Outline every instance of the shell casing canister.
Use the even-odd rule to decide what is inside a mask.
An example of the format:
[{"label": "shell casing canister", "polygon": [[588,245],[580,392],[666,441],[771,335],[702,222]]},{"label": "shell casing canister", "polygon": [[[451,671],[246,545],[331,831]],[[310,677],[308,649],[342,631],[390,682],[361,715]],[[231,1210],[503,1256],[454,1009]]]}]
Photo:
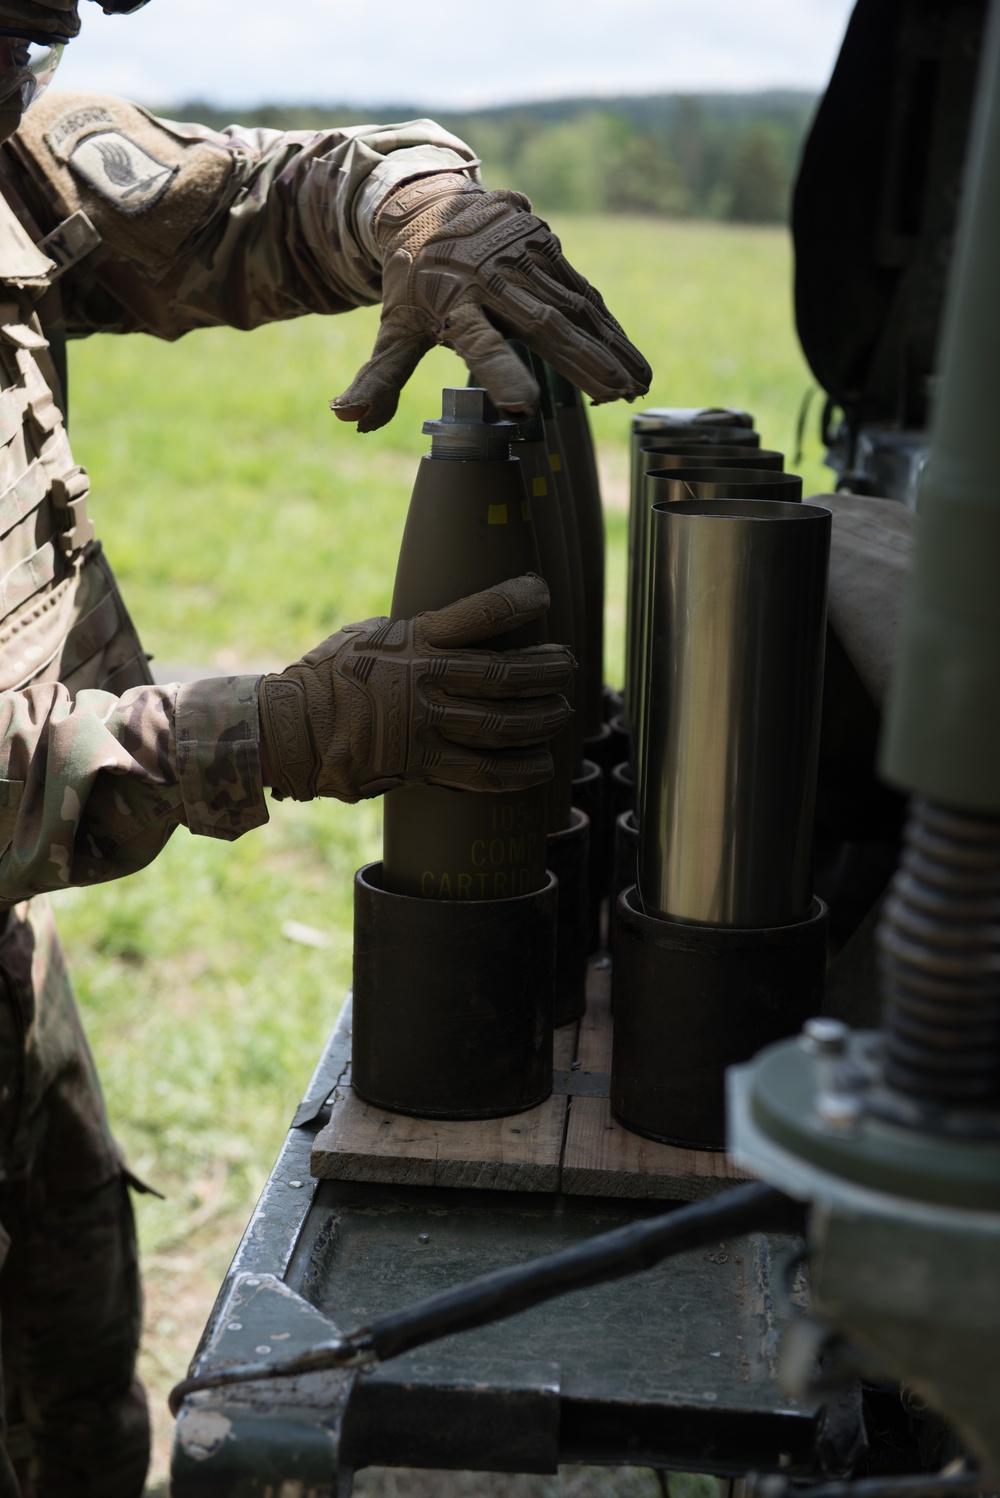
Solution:
[{"label": "shell casing canister", "polygon": [[546,880],[547,798],[545,786],[521,792],[496,794],[451,791],[440,787],[413,787],[391,793],[392,809],[387,796],[383,843],[386,885],[393,892],[437,899],[492,900],[526,895],[543,887]]}]

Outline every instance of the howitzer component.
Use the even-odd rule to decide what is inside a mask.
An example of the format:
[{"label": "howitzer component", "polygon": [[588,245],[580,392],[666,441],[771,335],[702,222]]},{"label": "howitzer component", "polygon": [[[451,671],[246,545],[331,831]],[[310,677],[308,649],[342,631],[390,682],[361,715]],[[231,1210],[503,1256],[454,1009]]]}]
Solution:
[{"label": "howitzer component", "polygon": [[996,561],[1000,553],[1000,493],[994,440],[998,391],[997,352],[1000,347],[1000,304],[994,290],[1000,254],[1000,68],[987,47],[1000,48],[1000,17],[994,14],[983,56],[980,117],[974,129],[963,212],[942,341],[941,382],[931,430],[931,452],[917,492],[918,525],[914,569],[904,615],[882,751],[882,770],[891,783],[947,805],[997,815],[1000,811],[1000,605]]},{"label": "howitzer component", "polygon": [[844,423],[831,437],[826,463],[837,473],[837,491],[890,499],[915,511],[921,478],[928,457],[929,435],[925,429],[902,431],[893,423],[862,424],[853,434]]},{"label": "howitzer component", "polygon": [[820,506],[742,500],[655,504],[652,511],[651,668],[639,808],[640,842],[639,886],[645,911],[662,918],[735,927],[771,927],[805,919],[811,903],[811,842],[821,706],[831,514]]},{"label": "howitzer component", "polygon": [[616,911],[612,1109],[626,1126],[658,1138],[699,1147],[720,1147],[724,1136],[724,1069],[775,1038],[794,1032],[822,1003],[827,908],[811,894],[811,846],[822,692],[830,512],[818,506],[744,500],[658,503],[652,510],[650,632],[652,650],[638,814],[638,885],[620,894]]},{"label": "howitzer component", "polygon": [[[1000,1474],[1000,1387],[995,1352],[1000,1329],[1000,1144],[931,1135],[883,1116],[886,1094],[883,1034],[842,1030],[839,1045],[806,1029],[800,1039],[773,1045],[749,1065],[733,1069],[728,1078],[728,1148],[738,1162],[812,1205],[809,1232],[812,1310],[864,1355],[869,1366],[916,1389],[931,1407],[947,1414],[984,1466],[982,1487],[989,1488]],[[787,1391],[798,1398],[808,1392],[802,1382]]]},{"label": "howitzer component", "polygon": [[997,980],[997,933],[1000,928],[1000,612],[995,567],[1000,545],[1000,496],[992,438],[997,400],[1000,309],[993,282],[1000,257],[1000,7],[993,6],[988,26],[942,345],[942,365],[928,460],[919,489],[916,558],[890,692],[881,764],[888,779],[915,793],[900,867],[885,905],[881,931],[884,1013],[880,1032],[842,1034],[839,1051],[811,1036],[773,1048],[731,1077],[731,1149],[752,1169],[812,1203],[809,1238],[814,1307],[832,1329],[949,1418],[980,1463],[983,1490],[1000,1482],[1000,1376],[995,1353],[1000,1327],[1000,1017]]},{"label": "howitzer component", "polygon": [[[424,425],[432,440],[432,455],[421,460],[404,530],[392,602],[392,619],[406,618],[512,576],[539,570],[539,559],[530,503],[526,496],[520,463],[510,457],[511,423],[499,422],[482,390],[445,390],[443,418]],[[544,887],[548,790],[544,784],[517,793],[460,795],[430,787],[409,788],[385,797],[383,842],[386,890],[425,898],[479,900],[520,896]],[[546,637],[537,623],[504,638],[508,645],[531,645]]]}]

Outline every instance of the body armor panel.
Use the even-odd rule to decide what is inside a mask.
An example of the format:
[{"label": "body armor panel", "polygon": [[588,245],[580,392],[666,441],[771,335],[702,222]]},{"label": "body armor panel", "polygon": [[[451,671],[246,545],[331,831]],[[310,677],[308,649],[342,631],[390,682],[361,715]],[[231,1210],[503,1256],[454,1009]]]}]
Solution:
[{"label": "body armor panel", "polygon": [[148,663],[88,515],[89,483],[85,469],[74,463],[65,426],[63,391],[36,308],[39,293],[56,267],[36,247],[10,205],[0,198],[0,690],[21,689],[35,682],[62,681],[73,695],[86,688],[101,688],[118,693],[151,681]]}]

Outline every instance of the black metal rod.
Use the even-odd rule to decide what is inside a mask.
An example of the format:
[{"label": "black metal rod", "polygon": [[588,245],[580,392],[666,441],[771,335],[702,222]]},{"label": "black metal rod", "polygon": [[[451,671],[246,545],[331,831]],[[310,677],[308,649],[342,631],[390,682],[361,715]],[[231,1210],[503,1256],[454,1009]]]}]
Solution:
[{"label": "black metal rod", "polygon": [[374,1320],[369,1326],[289,1358],[258,1364],[239,1365],[182,1380],[170,1394],[170,1408],[175,1415],[188,1394],[215,1387],[382,1361],[445,1336],[502,1320],[566,1293],[649,1269],[667,1258],[749,1231],[777,1230],[789,1226],[789,1210],[802,1210],[781,1192],[756,1181],[645,1221],[636,1222],[524,1265],[491,1273]]}]

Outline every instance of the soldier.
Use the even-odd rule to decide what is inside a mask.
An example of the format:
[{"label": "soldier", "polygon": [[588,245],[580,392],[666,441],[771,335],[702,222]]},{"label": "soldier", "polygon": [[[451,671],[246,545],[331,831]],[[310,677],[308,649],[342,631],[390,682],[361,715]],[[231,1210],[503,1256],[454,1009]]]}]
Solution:
[{"label": "soldier", "polygon": [[[648,388],[649,371],[591,287],[563,259],[558,243],[517,194],[484,192],[470,148],[429,121],[315,133],[203,129],[161,121],[117,98],[41,93],[64,46],[80,29],[76,0],[0,0],[0,382],[0,1299],[7,1434],[0,1448],[0,1495],[43,1498],[138,1498],[149,1457],[145,1395],[133,1376],[141,1309],[127,1175],[112,1139],[44,892],[119,877],[149,863],[177,827],[230,840],[267,821],[264,787],[300,799],[331,795],[350,801],[414,780],[491,789],[536,783],[551,771],[543,739],[565,720],[570,658],[558,645],[497,656],[464,649],[539,615],[548,599],[540,579],[520,579],[405,625],[350,625],[282,674],[157,687],[88,515],[88,475],[72,460],[65,428],[65,340],[95,331],[147,331],[169,339],[207,325],[254,326],[277,319],[383,301],[383,322],[373,356],[333,408],[369,431],[392,416],[401,385],[435,341],[455,347],[502,408],[527,409],[538,392],[498,329],[520,336],[597,399],[630,398]],[[384,733],[387,701],[407,702],[405,733]],[[134,0],[101,0],[106,13],[137,10]]]}]

